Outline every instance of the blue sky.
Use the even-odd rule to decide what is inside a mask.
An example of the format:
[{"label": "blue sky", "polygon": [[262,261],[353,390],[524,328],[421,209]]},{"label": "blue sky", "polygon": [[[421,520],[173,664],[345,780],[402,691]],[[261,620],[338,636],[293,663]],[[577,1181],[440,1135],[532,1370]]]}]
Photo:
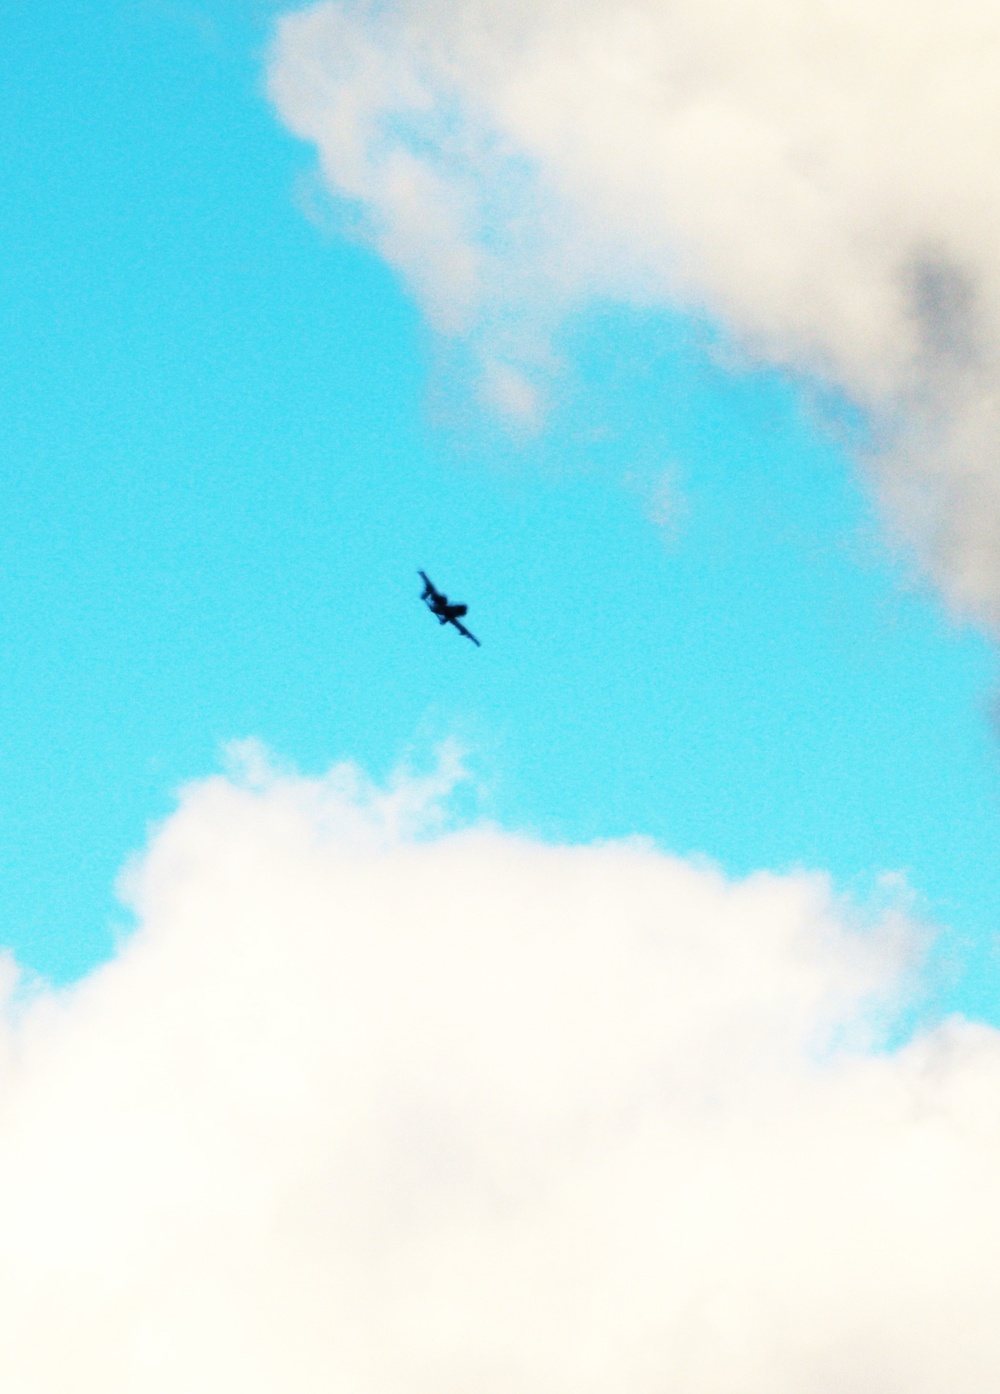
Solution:
[{"label": "blue sky", "polygon": [[[980,3],[856,7],[847,0],[532,0],[328,0],[299,11],[263,0],[10,0],[0,24],[0,304],[0,887],[0,1386],[32,1394],[481,1390],[528,1394],[817,1394],[818,1389],[986,1394],[1000,1383],[994,1276],[1000,1240],[1000,703],[1000,261],[994,17]],[[420,601],[419,567],[468,609],[481,649],[435,624]],[[463,751],[469,779],[449,787],[447,742]]]},{"label": "blue sky", "polygon": [[[114,900],[115,876],[186,781],[217,769],[225,742],[253,735],[307,773],[349,757],[381,778],[402,761],[426,766],[441,739],[457,736],[479,781],[478,810],[503,825],[576,842],[638,833],[741,874],[758,867],[827,869],[843,891],[867,897],[883,871],[905,871],[921,912],[943,928],[935,1011],[957,1008],[997,1023],[1000,805],[996,738],[988,720],[997,669],[990,639],[950,619],[941,599],[892,558],[846,452],[799,387],[776,371],[730,371],[712,349],[716,332],[666,310],[598,303],[576,310],[558,332],[562,370],[544,426],[533,436],[509,429],[481,406],[460,359],[437,341],[406,287],[378,256],[305,213],[315,155],[282,128],[262,91],[268,12],[234,5],[12,3],[3,22],[2,370],[0,564],[4,601],[0,737],[0,938],[26,967],[65,982],[107,956],[126,919]],[[436,628],[418,603],[417,566],[468,604],[481,651]],[[677,520],[661,527],[650,503],[666,478]]]}]

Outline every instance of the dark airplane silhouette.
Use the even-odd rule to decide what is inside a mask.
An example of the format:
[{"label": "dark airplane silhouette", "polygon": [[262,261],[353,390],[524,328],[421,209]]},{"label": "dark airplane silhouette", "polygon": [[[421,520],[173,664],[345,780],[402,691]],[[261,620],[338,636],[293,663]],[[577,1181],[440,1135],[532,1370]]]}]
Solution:
[{"label": "dark airplane silhouette", "polygon": [[446,595],[438,591],[423,570],[418,572],[424,583],[424,589],[421,599],[425,601],[431,611],[438,619],[441,626],[449,622],[463,635],[480,647],[480,642],[460,621],[469,608],[463,604],[449,604]]}]

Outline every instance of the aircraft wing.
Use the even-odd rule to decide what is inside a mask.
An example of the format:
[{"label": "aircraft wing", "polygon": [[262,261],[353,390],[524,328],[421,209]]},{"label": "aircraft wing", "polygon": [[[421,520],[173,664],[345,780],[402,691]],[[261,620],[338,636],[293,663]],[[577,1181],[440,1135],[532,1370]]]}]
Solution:
[{"label": "aircraft wing", "polygon": [[481,646],[480,642],[461,622],[453,618],[450,621],[459,632],[473,642],[477,647]]}]

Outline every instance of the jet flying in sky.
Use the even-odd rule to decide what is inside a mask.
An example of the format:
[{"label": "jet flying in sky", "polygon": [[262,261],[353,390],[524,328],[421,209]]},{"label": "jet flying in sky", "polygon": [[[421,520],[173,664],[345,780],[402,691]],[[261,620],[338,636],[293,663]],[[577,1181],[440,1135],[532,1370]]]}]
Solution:
[{"label": "jet flying in sky", "polygon": [[423,570],[418,572],[424,583],[424,590],[421,597],[442,625],[450,623],[463,635],[480,647],[480,642],[460,621],[466,615],[468,608],[466,604],[449,604],[447,596],[437,590]]}]

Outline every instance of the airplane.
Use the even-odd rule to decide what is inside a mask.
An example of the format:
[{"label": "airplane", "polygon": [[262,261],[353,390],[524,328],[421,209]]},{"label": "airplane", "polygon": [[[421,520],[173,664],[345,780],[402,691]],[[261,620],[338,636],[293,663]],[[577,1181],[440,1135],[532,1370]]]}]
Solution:
[{"label": "airplane", "polygon": [[463,635],[472,641],[478,648],[480,641],[459,621],[467,614],[468,606],[463,604],[449,604],[447,596],[437,590],[423,570],[418,572],[424,583],[424,590],[421,598],[442,625],[450,623]]}]

